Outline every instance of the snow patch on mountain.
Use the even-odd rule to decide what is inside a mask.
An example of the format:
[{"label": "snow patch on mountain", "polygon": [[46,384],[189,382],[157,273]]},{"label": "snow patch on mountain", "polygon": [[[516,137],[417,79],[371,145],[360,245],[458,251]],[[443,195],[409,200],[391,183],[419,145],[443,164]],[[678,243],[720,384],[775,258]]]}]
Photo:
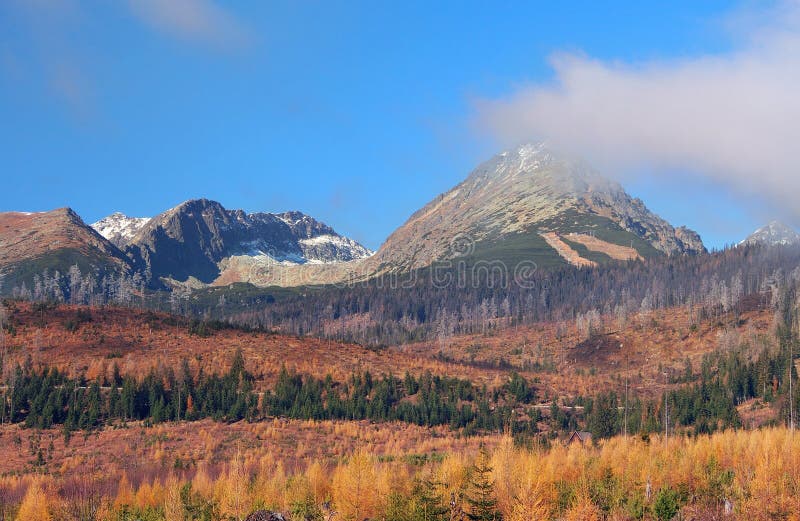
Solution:
[{"label": "snow patch on mountain", "polygon": [[311,263],[327,263],[344,262],[366,258],[371,256],[375,253],[351,239],[343,236],[330,234],[323,234],[312,237],[301,239],[298,242],[305,258]]},{"label": "snow patch on mountain", "polygon": [[116,212],[92,224],[90,226],[102,236],[120,248],[124,248],[133,238],[139,230],[145,226],[150,220],[150,218],[144,218],[130,217],[120,212]]},{"label": "snow patch on mountain", "polygon": [[772,246],[785,245],[791,245],[800,243],[800,234],[792,228],[779,221],[773,221],[768,224],[758,229],[740,243],[740,245],[751,244],[763,244]]}]

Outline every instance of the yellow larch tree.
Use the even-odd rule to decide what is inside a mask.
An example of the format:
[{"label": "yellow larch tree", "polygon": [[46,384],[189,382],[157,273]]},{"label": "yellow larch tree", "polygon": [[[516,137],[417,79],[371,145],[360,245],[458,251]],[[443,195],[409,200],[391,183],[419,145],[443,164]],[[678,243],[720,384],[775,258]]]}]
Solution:
[{"label": "yellow larch tree", "polygon": [[358,521],[376,515],[379,504],[379,499],[376,488],[376,480],[377,476],[374,462],[371,456],[363,450],[358,450],[346,464],[338,466],[334,474],[332,486],[332,495],[336,508],[344,520]]},{"label": "yellow larch tree", "polygon": [[133,505],[135,498],[134,492],[126,473],[123,474],[118,485],[116,497],[114,500],[114,506],[117,508],[127,505]]},{"label": "yellow larch tree", "polygon": [[16,517],[16,521],[52,521],[53,519],[49,511],[49,503],[48,498],[39,480],[33,480],[30,484],[21,504]]},{"label": "yellow larch tree", "polygon": [[330,493],[330,482],[328,469],[324,467],[319,461],[315,460],[308,467],[305,473],[315,502],[320,504],[323,500],[327,499]]},{"label": "yellow larch tree", "polygon": [[181,483],[176,479],[171,477],[167,482],[165,486],[166,489],[164,503],[164,509],[165,521],[184,521],[184,512],[183,503],[181,499]]},{"label": "yellow larch tree", "polygon": [[239,449],[230,464],[227,474],[218,480],[217,485],[217,493],[223,514],[240,521],[244,519],[250,504],[248,496],[248,477],[245,471],[244,462],[240,450]]}]

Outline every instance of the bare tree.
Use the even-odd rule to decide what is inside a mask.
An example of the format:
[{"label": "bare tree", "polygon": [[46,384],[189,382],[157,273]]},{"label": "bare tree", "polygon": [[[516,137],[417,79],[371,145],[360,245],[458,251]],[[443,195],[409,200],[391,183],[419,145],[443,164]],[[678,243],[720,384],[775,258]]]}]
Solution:
[{"label": "bare tree", "polygon": [[90,476],[84,474],[65,481],[61,488],[61,494],[63,498],[63,510],[61,519],[80,521],[91,521],[97,519],[97,514],[102,502],[102,494],[98,482]]},{"label": "bare tree", "polygon": [[5,337],[7,320],[7,312],[4,306],[0,303],[0,376],[5,389],[2,394],[2,404],[0,404],[0,424],[5,423],[6,399],[6,395],[8,388],[8,384],[6,376],[8,371],[7,367],[8,359],[8,351]]}]

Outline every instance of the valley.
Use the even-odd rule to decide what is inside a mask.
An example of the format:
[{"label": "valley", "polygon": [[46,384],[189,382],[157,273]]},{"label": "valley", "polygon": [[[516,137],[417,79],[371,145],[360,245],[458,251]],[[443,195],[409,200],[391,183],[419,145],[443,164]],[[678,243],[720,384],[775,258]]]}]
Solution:
[{"label": "valley", "polygon": [[[644,497],[647,481],[662,495],[686,485],[703,499],[687,502],[684,512],[710,515],[720,507],[701,490],[729,469],[756,465],[759,457],[745,449],[757,438],[765,449],[783,454],[791,442],[785,429],[777,428],[786,402],[766,394],[737,399],[733,412],[738,429],[699,437],[684,436],[698,427],[694,420],[684,424],[680,393],[700,381],[716,386],[702,372],[718,372],[731,356],[746,364],[778,350],[775,314],[766,295],[755,295],[731,311],[703,318],[699,308],[662,308],[625,319],[608,315],[526,325],[496,319],[485,331],[375,349],[332,340],[264,332],[130,308],[47,305],[10,301],[4,302],[4,367],[27,366],[11,383],[21,390],[29,372],[58,370],[75,381],[99,382],[100,416],[95,424],[41,424],[41,409],[18,409],[22,423],[0,424],[0,439],[6,456],[0,464],[0,508],[25,507],[43,490],[53,490],[37,502],[65,512],[92,503],[105,510],[147,516],[181,504],[236,517],[260,504],[279,511],[299,513],[332,498],[342,512],[384,512],[394,494],[467,494],[474,482],[470,472],[475,454],[484,454],[493,471],[498,508],[510,519],[560,512],[586,520],[601,515],[586,489],[613,480],[628,491],[607,500],[610,509],[648,509],[663,499]],[[490,408],[511,406],[505,421],[490,428],[431,423],[369,417],[318,419],[293,406],[274,416],[267,410],[268,395],[281,399],[286,372],[344,383],[369,372],[377,385],[363,397],[373,404],[381,392],[378,380],[392,374],[407,393],[409,374],[461,379],[489,390]],[[238,392],[253,393],[260,412],[204,417],[203,375],[229,374],[239,362],[252,380]],[[163,414],[146,405],[144,419],[116,417],[109,393],[119,384],[123,401],[130,376],[132,382],[155,375],[170,397]],[[598,408],[609,392],[616,393],[615,417],[630,413],[630,436],[582,446],[564,446],[574,429],[598,429]],[[762,500],[758,480],[770,475],[771,467],[758,466],[755,473],[734,473],[736,486],[752,491],[740,503]],[[671,440],[664,446],[657,421],[665,395],[673,402]],[[691,477],[689,462],[703,461],[711,474],[699,479]],[[583,480],[570,488],[571,501],[559,499],[568,475]],[[776,513],[793,508],[791,496],[778,495]],[[176,393],[186,393],[176,419],[170,411]],[[195,383],[186,388],[174,377],[185,371]],[[181,484],[191,484],[191,496],[174,495]],[[415,489],[420,480],[435,480],[431,488]],[[596,468],[597,457],[611,467],[608,472]],[[250,486],[241,487],[242,476],[253,476]],[[310,403],[296,393],[294,404]],[[550,469],[534,479],[533,469]],[[531,503],[518,503],[522,491]],[[678,466],[665,472],[667,462]]]},{"label": "valley", "polygon": [[0,1],[0,521],[800,521],[800,218],[797,144],[800,139],[800,0],[712,2],[239,2],[216,0]]},{"label": "valley", "polygon": [[[302,212],[246,213],[207,199],[188,200],[152,218],[131,218],[117,212],[88,227],[73,210],[0,214],[0,360],[3,369],[0,390],[0,519],[122,521],[238,520],[279,511],[293,520],[445,521],[483,514],[479,519],[717,519],[731,503],[742,520],[769,495],[773,518],[784,519],[797,505],[793,489],[762,485],[782,471],[763,463],[764,454],[791,462],[798,402],[800,251],[789,227],[773,222],[735,246],[709,252],[695,232],[669,224],[587,165],[534,143],[506,151],[479,165],[465,180],[415,213],[374,252]],[[796,469],[782,474],[800,483]]]}]

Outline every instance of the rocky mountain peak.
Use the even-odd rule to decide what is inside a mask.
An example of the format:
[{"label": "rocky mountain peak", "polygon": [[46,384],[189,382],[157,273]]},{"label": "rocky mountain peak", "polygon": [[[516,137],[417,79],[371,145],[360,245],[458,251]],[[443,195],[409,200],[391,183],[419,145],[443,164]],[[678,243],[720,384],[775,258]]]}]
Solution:
[{"label": "rocky mountain peak", "polygon": [[212,283],[224,275],[225,281],[251,280],[251,275],[278,265],[327,264],[359,259],[372,253],[356,242],[339,235],[330,227],[300,212],[273,213],[247,213],[242,210],[228,210],[221,203],[206,199],[194,199],[182,203],[152,219],[137,233],[128,246],[128,254],[139,269],[150,271],[155,279],[163,278],[185,281],[192,277],[204,283]]},{"label": "rocky mountain peak", "polygon": [[[480,165],[461,183],[435,199],[411,216],[407,222],[390,236],[372,260],[377,265],[397,269],[419,268],[448,257],[454,237],[465,236],[475,245],[484,244],[489,251],[508,250],[502,243],[512,241],[516,255],[526,256],[524,243],[530,242],[530,249],[544,262],[566,250],[557,235],[571,233],[592,239],[579,238],[595,247],[610,250],[613,245],[598,246],[595,236],[603,230],[606,238],[630,249],[638,242],[641,255],[687,253],[706,251],[698,235],[686,229],[676,229],[646,208],[643,203],[627,194],[619,184],[603,176],[585,162],[556,152],[544,142],[523,145],[496,155]],[[547,244],[541,244],[547,234],[555,234]],[[614,255],[624,257],[615,250]]]},{"label": "rocky mountain peak", "polygon": [[755,231],[743,241],[739,244],[760,244],[773,246],[782,245],[791,245],[800,243],[800,235],[796,230],[782,222],[774,220]]},{"label": "rocky mountain peak", "polygon": [[621,192],[622,187],[601,175],[584,162],[570,158],[556,151],[543,142],[520,145],[513,149],[504,151],[477,167],[470,177],[474,182],[483,184],[524,183],[550,189],[553,196],[561,196],[580,195],[592,191]]},{"label": "rocky mountain peak", "polygon": [[301,212],[295,211],[291,211],[274,215],[279,219],[286,223],[298,237],[309,239],[323,235],[338,235],[331,227]]}]

